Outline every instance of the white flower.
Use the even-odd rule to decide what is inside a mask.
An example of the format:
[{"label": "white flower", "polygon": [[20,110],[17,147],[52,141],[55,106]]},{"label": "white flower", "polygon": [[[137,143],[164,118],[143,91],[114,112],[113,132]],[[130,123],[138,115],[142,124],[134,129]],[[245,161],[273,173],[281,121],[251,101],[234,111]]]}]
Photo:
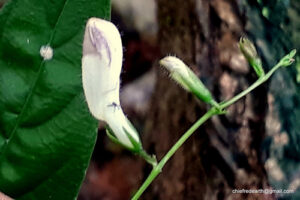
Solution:
[{"label": "white flower", "polygon": [[122,58],[123,56],[121,39],[118,29],[110,22],[96,18],[92,18],[88,20],[86,27],[83,44],[82,71],[83,88],[88,105],[90,111],[94,117],[107,123],[112,132],[109,136],[115,137],[117,141],[132,150],[137,151],[141,150],[140,140],[137,132],[126,117],[120,106],[119,94],[120,80],[120,76],[122,64]]},{"label": "white flower", "polygon": [[118,30],[112,23],[98,18],[92,18],[88,20],[86,27],[83,44],[82,71],[83,86],[88,105],[92,114],[99,120],[105,120],[105,116],[108,105],[114,103],[119,105],[119,82],[122,63],[122,55],[123,57],[121,38]]}]

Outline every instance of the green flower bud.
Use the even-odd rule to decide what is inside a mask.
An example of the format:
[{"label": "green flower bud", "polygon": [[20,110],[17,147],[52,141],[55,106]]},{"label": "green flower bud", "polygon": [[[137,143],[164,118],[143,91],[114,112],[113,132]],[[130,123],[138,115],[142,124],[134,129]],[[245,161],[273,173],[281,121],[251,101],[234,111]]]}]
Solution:
[{"label": "green flower bud", "polygon": [[239,42],[239,46],[241,51],[249,63],[254,69],[258,77],[264,76],[265,74],[265,73],[263,69],[261,60],[258,55],[255,47],[253,44],[249,39],[245,38],[242,37]]},{"label": "green flower bud", "polygon": [[213,98],[210,92],[205,86],[199,78],[195,75],[193,71],[184,64],[179,58],[172,56],[168,56],[160,60],[160,65],[165,67],[170,73],[170,77],[174,80],[185,89],[190,92],[194,94],[199,99],[216,107],[218,107],[217,103]]},{"label": "green flower bud", "polygon": [[282,58],[279,62],[279,65],[283,66],[281,67],[286,67],[290,65],[295,61],[294,56],[295,56],[297,51],[296,50],[295,48],[294,50],[293,50],[288,54]]}]

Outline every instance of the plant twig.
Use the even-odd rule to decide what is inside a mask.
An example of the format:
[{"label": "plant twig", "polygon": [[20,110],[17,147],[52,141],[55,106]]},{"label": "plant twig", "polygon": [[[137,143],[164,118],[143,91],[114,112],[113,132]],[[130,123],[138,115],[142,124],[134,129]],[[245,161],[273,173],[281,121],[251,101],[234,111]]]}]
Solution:
[{"label": "plant twig", "polygon": [[162,169],[167,162],[191,135],[206,121],[210,118],[215,115],[220,115],[225,113],[224,109],[233,104],[256,88],[269,79],[274,72],[278,69],[283,66],[284,67],[292,64],[292,57],[296,54],[294,49],[290,54],[286,56],[266,74],[264,74],[255,82],[249,87],[231,99],[227,101],[221,102],[218,106],[214,106],[209,110],[189,128],[181,137],[171,148],[161,160],[157,165],[154,165],[152,171],[142,185],[135,194],[132,198],[132,200],[138,200],[139,198],[157,176],[161,173]]}]

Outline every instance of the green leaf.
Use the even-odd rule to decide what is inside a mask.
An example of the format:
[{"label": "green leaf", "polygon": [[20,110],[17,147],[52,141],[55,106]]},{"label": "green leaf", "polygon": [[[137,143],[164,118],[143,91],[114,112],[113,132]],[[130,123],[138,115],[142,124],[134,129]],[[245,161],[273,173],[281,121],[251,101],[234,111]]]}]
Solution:
[{"label": "green leaf", "polygon": [[[86,171],[96,139],[97,129],[97,121],[89,114],[83,94],[81,83],[81,57],[83,33],[87,19],[93,16],[108,19],[110,14],[110,0],[104,0],[18,0],[14,0],[7,3],[0,12],[0,159],[0,190],[13,198],[22,199],[75,199]],[[53,58],[49,60],[43,60],[39,52],[42,45],[50,45],[54,51]]]}]

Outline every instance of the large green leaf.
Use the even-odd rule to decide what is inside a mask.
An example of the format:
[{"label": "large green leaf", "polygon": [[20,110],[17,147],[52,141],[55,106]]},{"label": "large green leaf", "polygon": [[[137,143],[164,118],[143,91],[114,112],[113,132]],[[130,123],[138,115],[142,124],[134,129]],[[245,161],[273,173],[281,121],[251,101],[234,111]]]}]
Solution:
[{"label": "large green leaf", "polygon": [[[104,18],[109,18],[110,12],[110,0],[12,0],[3,7],[0,13],[0,191],[18,199],[74,199],[77,195],[80,186],[85,174],[96,139],[97,122],[89,114],[83,95],[81,83],[81,55],[83,34],[86,21],[90,17],[94,16]],[[44,61],[39,53],[41,46],[49,44],[53,49],[54,54],[52,59]]]}]

